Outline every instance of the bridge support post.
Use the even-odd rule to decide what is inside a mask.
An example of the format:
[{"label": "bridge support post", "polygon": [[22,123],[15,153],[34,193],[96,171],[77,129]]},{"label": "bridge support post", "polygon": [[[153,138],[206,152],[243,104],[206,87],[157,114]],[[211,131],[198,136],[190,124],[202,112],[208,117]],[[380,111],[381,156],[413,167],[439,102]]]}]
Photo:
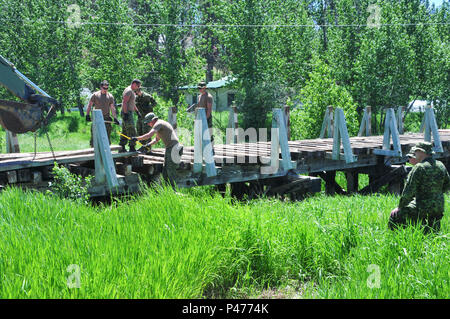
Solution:
[{"label": "bridge support post", "polygon": [[271,165],[273,167],[278,167],[279,155],[279,150],[281,151],[281,155],[282,159],[281,165],[282,169],[287,171],[293,168],[291,160],[290,151],[288,143],[288,137],[287,133],[286,120],[283,111],[280,109],[274,109],[273,112],[272,129],[271,150],[271,154],[272,158]]},{"label": "bridge support post", "polygon": [[421,132],[424,132],[424,140],[428,142],[432,142],[432,136],[434,141],[434,151],[438,153],[442,153],[443,149],[441,141],[435,116],[434,110],[429,104],[425,110],[425,115],[422,124],[421,128]]},{"label": "bridge support post", "polygon": [[194,168],[193,166],[194,173],[201,173],[203,169],[203,162],[205,162],[206,175],[209,177],[217,176],[217,170],[216,170],[213,152],[213,147],[210,134],[207,123],[205,108],[198,108],[196,111],[196,118],[194,126]]},{"label": "bridge support post", "polygon": [[291,137],[290,122],[290,107],[287,105],[285,105],[284,110],[284,114],[286,123],[287,131],[287,137],[288,141],[289,141]]},{"label": "bridge support post", "polygon": [[110,190],[119,186],[119,185],[114,163],[112,158],[110,146],[107,135],[106,128],[104,123],[104,119],[101,110],[93,110],[93,140],[95,159],[95,180],[97,184],[102,184],[106,182]]},{"label": "bridge support post", "polygon": [[6,152],[9,153],[20,153],[20,149],[18,139],[16,133],[6,130]]},{"label": "bridge support post", "polygon": [[327,133],[327,137],[329,138],[333,137],[333,132],[334,130],[333,125],[336,123],[333,123],[333,108],[332,106],[328,106],[326,111],[325,114],[321,129],[320,136],[320,138],[324,138],[325,137],[325,133]]},{"label": "bridge support post", "polygon": [[335,160],[341,160],[340,146],[342,141],[343,146],[344,150],[344,158],[347,163],[352,163],[357,160],[352,151],[351,146],[350,140],[346,124],[344,112],[341,108],[337,108],[335,113],[334,124],[333,142],[332,159]]},{"label": "bridge support post", "polygon": [[347,193],[354,193],[358,192],[359,175],[358,172],[352,171],[346,171],[345,173],[347,184]]},{"label": "bridge support post", "polygon": [[365,135],[367,136],[371,136],[371,106],[367,106],[364,110],[363,117],[361,122],[360,129],[358,133],[358,136],[362,136],[365,130]]},{"label": "bridge support post", "polygon": [[[401,157],[402,155],[400,140],[399,135],[395,113],[393,109],[389,107],[386,111],[385,125],[383,139],[383,145],[382,149],[374,149],[373,153],[377,155],[381,155],[395,157]],[[392,135],[393,150],[390,149],[391,147],[390,143],[391,139]]]}]

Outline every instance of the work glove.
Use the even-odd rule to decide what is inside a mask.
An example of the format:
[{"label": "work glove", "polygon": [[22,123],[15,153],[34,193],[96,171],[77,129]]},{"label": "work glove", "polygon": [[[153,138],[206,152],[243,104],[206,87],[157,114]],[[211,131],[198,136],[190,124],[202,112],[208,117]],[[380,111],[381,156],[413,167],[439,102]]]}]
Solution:
[{"label": "work glove", "polygon": [[124,121],[128,121],[129,117],[129,114],[127,113],[123,113],[123,119]]},{"label": "work glove", "polygon": [[86,122],[91,122],[91,118],[90,115],[86,115]]},{"label": "work glove", "polygon": [[147,148],[144,144],[144,146],[140,147],[138,150],[139,153],[148,154],[150,154],[151,150],[148,146]]},{"label": "work glove", "polygon": [[114,118],[114,122],[115,124],[120,125],[120,124],[117,118]]}]

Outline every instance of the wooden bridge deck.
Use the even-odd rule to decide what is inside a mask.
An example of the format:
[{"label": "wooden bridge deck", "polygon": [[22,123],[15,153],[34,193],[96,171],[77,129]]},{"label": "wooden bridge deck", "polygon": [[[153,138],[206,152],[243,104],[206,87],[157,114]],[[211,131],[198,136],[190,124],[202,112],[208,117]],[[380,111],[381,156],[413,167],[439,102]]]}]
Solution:
[{"label": "wooden bridge deck", "polygon": [[[209,177],[204,173],[193,173],[194,159],[194,147],[185,147],[178,172],[177,183],[180,187],[188,187],[196,185],[205,185],[246,182],[285,176],[287,172],[281,168],[270,174],[264,174],[262,168],[270,165],[271,151],[271,142],[266,142],[253,143],[214,145],[214,159],[217,172],[216,176]],[[348,163],[343,160],[334,160],[330,158],[333,148],[333,138],[290,141],[288,143],[293,167],[292,171],[298,174],[313,173],[318,173],[330,171],[362,169],[359,173],[364,173],[364,168],[373,167],[384,163],[388,158],[374,154],[374,149],[381,149],[383,144],[383,136],[371,136],[367,137],[351,137],[350,141],[353,153],[357,158],[356,162]],[[34,153],[16,153],[0,154],[0,185],[19,184],[36,188],[45,187],[46,181],[51,177],[49,172],[53,166],[54,158],[52,152],[39,152],[34,157]],[[138,182],[137,174],[145,181],[151,181],[158,177],[164,162],[164,149],[154,149],[149,156],[135,153],[118,153],[119,146],[111,146],[112,155],[121,184],[125,190],[131,191],[136,189]],[[55,152],[56,162],[67,165],[74,171],[82,175],[94,174],[94,148],[84,150]],[[424,140],[424,133],[410,133],[399,136],[403,158],[391,158],[389,164],[401,164],[407,162],[406,153],[418,142]],[[440,137],[444,152],[438,155],[448,165],[450,157],[450,130],[439,130]],[[103,188],[97,193],[104,193],[107,191]]]},{"label": "wooden bridge deck", "polygon": [[[214,145],[214,161],[219,174],[215,177],[197,176],[191,172],[194,162],[194,147],[185,147],[179,177],[179,185],[189,186],[195,183],[201,185],[245,181],[281,176],[286,173],[280,170],[273,174],[262,174],[260,168],[268,164],[271,154],[271,142],[260,142],[256,143]],[[354,137],[350,138],[353,154],[357,157],[357,161],[349,164],[342,160],[332,160],[331,155],[333,148],[333,138],[288,141],[292,161],[294,165],[294,171],[299,174],[320,172],[332,170],[343,170],[377,165],[383,156],[377,156],[372,152],[376,149],[381,149],[383,144],[383,136],[371,136],[367,137]],[[400,140],[403,158],[391,158],[390,164],[399,164],[407,162],[406,153],[418,142],[424,140],[424,135],[420,133],[400,134]],[[154,149],[151,155],[141,155],[145,166],[163,166],[164,149]],[[450,158],[450,130],[439,130],[441,141],[444,151],[438,158]]]}]

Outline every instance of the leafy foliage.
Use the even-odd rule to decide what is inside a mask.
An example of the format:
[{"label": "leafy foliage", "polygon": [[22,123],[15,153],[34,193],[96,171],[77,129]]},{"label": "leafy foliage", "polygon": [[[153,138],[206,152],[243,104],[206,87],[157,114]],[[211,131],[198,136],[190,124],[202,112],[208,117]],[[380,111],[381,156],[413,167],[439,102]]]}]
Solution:
[{"label": "leafy foliage", "polygon": [[[1,54],[11,61],[25,75],[68,108],[82,106],[85,102],[80,99],[80,90],[86,86],[93,92],[104,78],[110,82],[110,90],[119,104],[123,90],[135,78],[143,79],[145,86],[175,106],[183,102],[178,87],[204,80],[211,81],[215,75],[232,75],[238,79],[236,84],[241,96],[239,106],[244,128],[265,126],[271,107],[282,107],[288,98],[307,104],[307,87],[312,85],[311,73],[318,59],[328,66],[327,77],[342,91],[336,94],[356,105],[359,116],[367,105],[372,106],[372,128],[375,134],[382,130],[383,110],[387,107],[407,106],[413,100],[426,100],[433,103],[440,127],[449,126],[449,64],[450,4],[447,0],[437,8],[425,0],[398,1],[342,0],[274,0],[270,1],[256,0],[229,1],[207,0],[123,0],[75,1],[79,11],[79,24],[73,26],[74,12],[68,9],[75,4],[72,0],[54,1],[32,0],[25,2],[17,0],[0,0],[0,40]],[[379,28],[367,25],[373,14],[370,5],[379,7]],[[1,88],[0,97],[11,99],[11,95]],[[316,137],[317,129],[313,130],[300,135]],[[332,103],[344,103],[335,96]],[[318,117],[310,121],[322,121]],[[325,83],[319,81],[317,87]]]},{"label": "leafy foliage", "polygon": [[85,178],[75,174],[71,174],[69,170],[63,166],[58,166],[56,162],[52,170],[54,177],[54,181],[50,183],[51,191],[47,191],[51,194],[53,194],[63,199],[67,199],[86,204],[89,202],[89,196],[88,189],[94,176],[89,176]]},{"label": "leafy foliage", "polygon": [[316,59],[313,71],[309,75],[309,79],[301,92],[300,100],[304,101],[303,107],[295,109],[291,113],[291,138],[295,139],[318,138],[326,110],[329,105],[335,108],[342,108],[346,118],[346,124],[350,135],[355,135],[358,131],[358,122],[356,110],[356,106],[350,94],[345,88],[338,85],[332,77],[329,66],[321,60]]}]

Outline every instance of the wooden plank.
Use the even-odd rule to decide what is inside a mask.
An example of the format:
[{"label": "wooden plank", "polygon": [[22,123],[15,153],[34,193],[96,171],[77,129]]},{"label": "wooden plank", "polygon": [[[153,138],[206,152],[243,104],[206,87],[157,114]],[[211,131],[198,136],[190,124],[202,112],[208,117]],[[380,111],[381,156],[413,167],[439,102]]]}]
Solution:
[{"label": "wooden plank", "polygon": [[211,141],[211,137],[207,122],[206,115],[206,110],[203,108],[199,108],[197,113],[202,121],[202,146],[203,156],[205,164],[206,174],[209,177],[218,175],[217,174],[214,158],[213,150],[213,146]]},{"label": "wooden plank", "polygon": [[196,119],[194,123],[194,162],[193,169],[194,173],[200,173],[202,172],[203,164],[203,157],[202,136],[202,121],[196,114]]},{"label": "wooden plank", "polygon": [[370,136],[371,134],[371,108],[372,107],[368,106],[364,109],[363,117],[361,122],[360,129],[358,133],[358,137],[362,136],[362,135],[365,131],[366,136]]},{"label": "wooden plank", "polygon": [[399,139],[399,134],[397,126],[397,123],[394,110],[392,108],[388,109],[388,112],[391,113],[390,118],[391,119],[389,124],[390,126],[390,130],[392,137],[393,143],[393,147],[396,154],[396,156],[400,157],[402,156],[400,138]]},{"label": "wooden plank", "polygon": [[334,107],[331,106],[327,107],[322,125],[320,134],[320,138],[324,138],[326,132],[327,134],[328,138],[333,137],[333,108]]},{"label": "wooden plank", "polygon": [[430,108],[426,108],[427,115],[427,125],[425,129],[425,141],[431,142],[431,135],[433,136],[434,142],[435,147],[434,148],[435,152],[443,153],[443,149],[438,129],[436,120],[435,118],[434,109]]},{"label": "wooden plank", "polygon": [[261,167],[263,174],[273,174],[279,170],[279,128],[276,127],[276,121],[274,120],[272,121],[271,138],[271,147],[270,166],[265,166]]},{"label": "wooden plank", "polygon": [[17,135],[17,134],[10,131],[6,130],[6,152],[9,153],[20,153],[20,149],[18,140]]},{"label": "wooden plank", "polygon": [[353,154],[346,124],[345,120],[345,116],[341,108],[337,108],[335,114],[334,130],[333,141],[332,158],[335,160],[341,160],[340,153],[340,146],[342,141],[345,157],[346,163],[351,163],[356,161],[356,157]]},{"label": "wooden plank", "polygon": [[281,155],[282,159],[281,166],[283,170],[287,170],[292,169],[290,152],[289,148],[286,123],[286,120],[283,113],[281,109],[273,109],[273,121],[275,121],[276,125],[279,130],[278,135],[280,148],[281,150]]},{"label": "wooden plank", "polygon": [[289,141],[291,137],[290,122],[290,107],[287,105],[285,105],[284,110],[284,116],[286,123],[287,133],[287,137]]},{"label": "wooden plank", "polygon": [[7,180],[9,184],[13,184],[17,183],[18,179],[17,178],[17,171],[13,170],[14,171],[7,171],[6,174]]},{"label": "wooden plank", "polygon": [[105,178],[108,186],[111,189],[119,186],[117,175],[111,153],[107,134],[103,116],[101,110],[93,110],[93,132],[95,163],[95,172],[97,185],[103,183]]}]

